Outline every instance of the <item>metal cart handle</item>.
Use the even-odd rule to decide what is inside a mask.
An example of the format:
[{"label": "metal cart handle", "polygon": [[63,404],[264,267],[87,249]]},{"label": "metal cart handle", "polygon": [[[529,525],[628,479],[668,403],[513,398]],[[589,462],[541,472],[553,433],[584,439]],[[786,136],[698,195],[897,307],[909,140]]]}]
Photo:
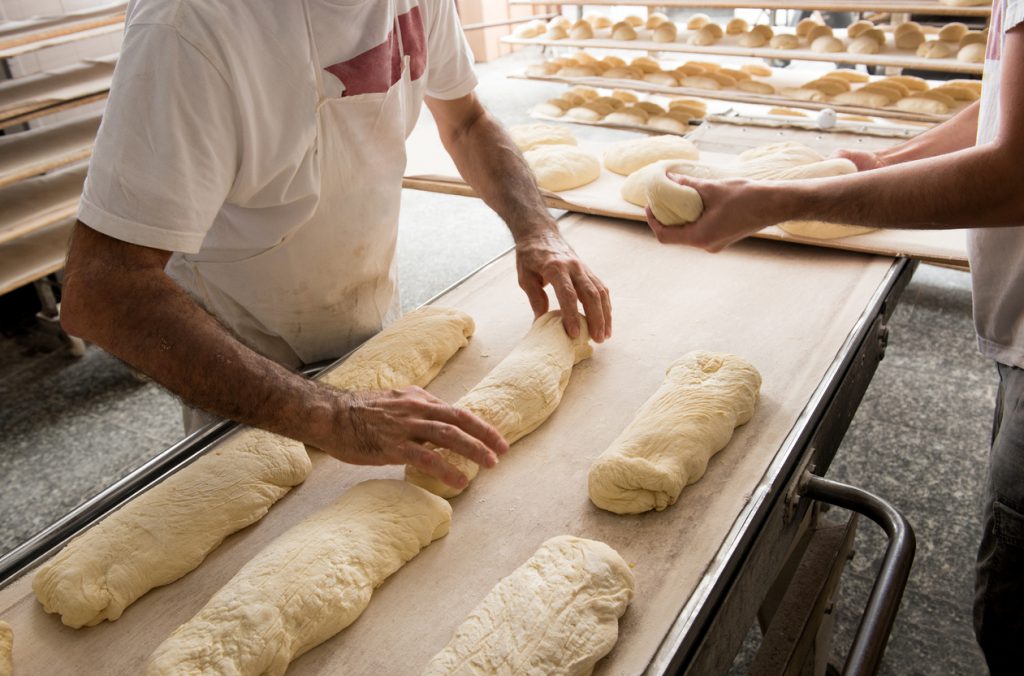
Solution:
[{"label": "metal cart handle", "polygon": [[911,568],[916,548],[916,539],[910,523],[893,505],[877,496],[862,489],[833,481],[805,472],[800,481],[799,492],[803,496],[862,514],[878,524],[888,536],[888,545],[880,568],[842,670],[845,676],[870,676],[877,672],[895,619]]}]

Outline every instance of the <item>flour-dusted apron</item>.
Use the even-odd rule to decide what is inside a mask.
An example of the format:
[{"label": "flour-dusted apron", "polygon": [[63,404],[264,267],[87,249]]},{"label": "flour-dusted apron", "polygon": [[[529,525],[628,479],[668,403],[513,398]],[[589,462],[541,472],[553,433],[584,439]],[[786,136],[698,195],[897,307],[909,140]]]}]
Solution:
[{"label": "flour-dusted apron", "polygon": [[[321,185],[318,206],[310,219],[294,228],[275,246],[245,259],[228,262],[189,261],[181,257],[171,274],[247,344],[274,360],[291,366],[337,357],[375,333],[399,315],[395,258],[402,177],[406,163],[407,97],[411,87],[409,59],[402,47],[397,18],[391,17],[402,62],[401,78],[385,92],[327,98],[307,7],[304,3],[311,62],[315,70],[318,94],[316,147]],[[273,269],[273,283],[263,278]]]}]

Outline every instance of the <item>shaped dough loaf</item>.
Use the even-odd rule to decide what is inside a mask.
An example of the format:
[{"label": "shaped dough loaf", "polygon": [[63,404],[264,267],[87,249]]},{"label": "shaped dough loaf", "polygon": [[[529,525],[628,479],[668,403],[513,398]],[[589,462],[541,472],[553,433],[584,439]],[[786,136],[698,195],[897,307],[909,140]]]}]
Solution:
[{"label": "shaped dough loaf", "polygon": [[151,589],[171,583],[195,568],[229,535],[259,520],[289,489],[303,482],[312,467],[303,444],[262,430],[245,429],[129,503],[74,540],[37,570],[32,588],[46,612],[60,614],[63,624],[75,628],[117,620],[128,606]]},{"label": "shaped dough loaf", "polygon": [[[572,189],[592,182],[600,176],[600,164],[596,157],[573,145],[540,145],[522,154],[535,176],[538,186],[543,189],[555,192]],[[573,111],[579,109],[572,109],[568,114],[573,117]],[[612,112],[610,108],[603,114]]]},{"label": "shaped dough loaf", "polygon": [[[198,566],[225,537],[259,520],[290,488],[304,481],[312,466],[301,443],[252,428],[238,434],[118,510],[75,540],[38,570],[33,581],[34,592],[46,611],[60,614],[65,625],[77,628],[119,618],[128,606],[152,588],[171,583]],[[475,327],[472,318],[459,310],[429,305],[402,316],[359,348],[321,381],[342,389],[389,389],[428,384],[453,354],[466,344]]]},{"label": "shaped dough loaf", "polygon": [[[470,411],[492,425],[511,444],[538,428],[558,407],[575,364],[591,356],[592,352],[585,320],[581,316],[579,337],[574,341],[564,332],[559,311],[552,311],[538,318],[528,333],[505,358],[479,383],[454,405]],[[461,491],[406,465],[405,479],[447,499],[458,495]],[[440,453],[471,481],[478,472],[480,467],[468,458],[441,448]]]},{"label": "shaped dough loaf", "polygon": [[699,193],[691,187],[681,185],[668,178],[667,173],[673,173],[704,179],[716,179],[742,177],[760,180],[788,180],[834,176],[856,172],[855,164],[845,159],[822,159],[820,155],[798,144],[771,144],[739,155],[740,163],[731,167],[720,167],[693,162],[668,160],[652,164],[630,175],[624,183],[620,193],[626,201],[639,206],[650,206],[657,219],[665,225],[678,225],[695,221],[704,210]]},{"label": "shaped dough loaf", "polygon": [[289,662],[351,625],[369,604],[373,590],[426,546],[448,533],[452,511],[449,503],[407,482],[395,480],[372,480],[355,485],[331,505],[311,515],[272,542],[240,570],[193,618],[178,628],[154,651],[145,670],[147,676],[213,673],[260,676],[284,675]]},{"label": "shaped dough loaf", "polygon": [[12,676],[13,672],[13,631],[7,622],[0,621],[0,676]]},{"label": "shaped dough loaf", "polygon": [[596,662],[611,650],[617,640],[619,619],[625,611],[634,594],[634,576],[626,563],[615,550],[601,542],[564,535],[548,539],[529,560],[499,582],[458,628],[448,645],[430,661],[423,676],[474,676],[482,674],[543,674],[553,676],[590,675]]},{"label": "shaped dough loaf", "polygon": [[604,164],[606,168],[618,174],[626,176],[641,168],[659,160],[670,159],[698,159],[699,151],[693,143],[677,136],[655,136],[637,140],[622,141],[612,145],[604,152]]},{"label": "shaped dough loaf", "polygon": [[436,306],[425,306],[404,315],[367,341],[336,368],[321,377],[321,381],[336,388],[350,390],[388,390],[416,385],[422,387],[430,383],[452,356],[467,344],[475,329],[474,321],[467,313],[451,308]]},{"label": "shaped dough loaf", "polygon": [[761,379],[757,370],[745,360],[731,354],[696,351],[683,356],[669,367],[664,383],[640,409],[631,423],[594,462],[589,473],[589,496],[597,507],[620,514],[640,513],[655,509],[660,511],[675,503],[683,488],[701,478],[711,457],[728,443],[735,427],[750,421],[757,401]]}]

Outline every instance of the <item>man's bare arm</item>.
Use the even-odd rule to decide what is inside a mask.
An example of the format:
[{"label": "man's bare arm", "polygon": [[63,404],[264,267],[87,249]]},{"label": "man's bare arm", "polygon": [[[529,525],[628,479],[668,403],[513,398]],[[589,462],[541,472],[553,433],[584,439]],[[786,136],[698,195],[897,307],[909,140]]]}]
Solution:
[{"label": "man's bare arm", "polygon": [[611,302],[607,288],[576,255],[562,237],[541,196],[529,167],[511,139],[498,122],[485,109],[473,93],[451,101],[427,98],[426,102],[437,124],[442,141],[462,175],[481,197],[507,224],[516,243],[520,286],[526,291],[536,317],[548,310],[548,298],[542,287],[551,284],[565,316],[563,322],[569,335],[575,337],[579,327],[574,318],[578,300],[582,303],[587,319],[590,336],[599,343],[611,335]]},{"label": "man's bare arm", "polygon": [[[649,222],[659,241],[688,244],[715,251],[765,226],[789,220],[809,219],[878,227],[918,229],[1021,226],[1024,222],[1024,165],[1020,161],[1024,145],[1024,25],[1007,32],[1003,52],[1003,66],[1000,83],[1000,125],[994,142],[840,177],[794,181],[704,181],[681,177],[676,180],[699,191],[705,208],[697,222],[683,226],[665,227],[648,214]],[[966,137],[966,128],[961,133],[961,141]]]},{"label": "man's bare arm", "polygon": [[67,263],[61,311],[61,323],[69,333],[83,337],[142,371],[191,405],[319,447],[346,462],[377,465],[410,463],[445,481],[461,487],[465,477],[422,443],[429,442],[454,450],[489,468],[508,447],[494,429],[468,412],[451,407],[416,387],[392,392],[343,392],[301,377],[243,345],[163,272],[170,252],[130,244],[104,235],[80,222],[75,227]]},{"label": "man's bare arm", "polygon": [[946,121],[904,142],[876,152],[853,150],[841,150],[836,154],[854,161],[860,171],[879,168],[951,153],[974,146],[977,132],[978,114],[980,107],[979,102],[974,102]]}]

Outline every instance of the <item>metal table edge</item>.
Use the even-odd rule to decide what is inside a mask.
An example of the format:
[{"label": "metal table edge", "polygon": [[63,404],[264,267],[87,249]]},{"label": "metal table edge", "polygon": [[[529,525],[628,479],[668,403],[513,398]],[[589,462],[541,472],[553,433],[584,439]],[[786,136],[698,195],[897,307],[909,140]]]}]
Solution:
[{"label": "metal table edge", "polygon": [[785,493],[829,404],[868,336],[875,318],[886,312],[886,302],[904,275],[912,274],[916,264],[907,257],[896,258],[830,365],[808,403],[800,414],[773,460],[747,502],[696,589],[682,609],[644,672],[646,676],[673,674],[684,668],[699,644],[703,631],[740,567],[754,546],[757,533],[779,501],[785,499]]}]

